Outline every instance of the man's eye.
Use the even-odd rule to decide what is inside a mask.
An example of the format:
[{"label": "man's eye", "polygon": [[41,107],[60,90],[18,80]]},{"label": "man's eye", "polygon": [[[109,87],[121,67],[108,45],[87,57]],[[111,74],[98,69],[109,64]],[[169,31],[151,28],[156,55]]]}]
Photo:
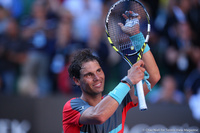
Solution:
[{"label": "man's eye", "polygon": [[101,72],[101,69],[98,69],[97,72]]},{"label": "man's eye", "polygon": [[93,74],[89,73],[85,76],[87,77],[91,77],[92,75]]},{"label": "man's eye", "polygon": [[88,73],[88,76],[92,76],[91,72],[89,75]]}]

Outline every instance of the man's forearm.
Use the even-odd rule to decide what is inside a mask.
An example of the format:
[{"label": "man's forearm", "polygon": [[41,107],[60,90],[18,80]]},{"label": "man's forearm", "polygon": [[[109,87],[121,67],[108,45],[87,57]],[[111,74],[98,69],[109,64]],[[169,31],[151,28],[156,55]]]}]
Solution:
[{"label": "man's forearm", "polygon": [[151,84],[151,88],[153,88],[153,87],[160,79],[160,73],[158,67],[152,54],[150,50],[144,54],[143,55],[142,60],[143,60],[145,64],[145,68],[149,74],[149,78],[148,80]]},{"label": "man's forearm", "polygon": [[84,111],[80,118],[80,123],[83,124],[101,124],[105,122],[116,110],[117,108],[129,91],[130,90],[130,86],[129,86],[125,83],[119,83],[109,94],[98,103],[95,107],[91,107]]}]

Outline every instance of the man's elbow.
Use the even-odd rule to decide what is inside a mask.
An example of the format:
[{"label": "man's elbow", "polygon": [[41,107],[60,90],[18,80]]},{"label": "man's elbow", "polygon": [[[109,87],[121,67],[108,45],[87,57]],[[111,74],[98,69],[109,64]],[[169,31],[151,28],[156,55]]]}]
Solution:
[{"label": "man's elbow", "polygon": [[94,119],[96,120],[96,124],[103,124],[107,119],[106,118],[101,116],[98,116]]},{"label": "man's elbow", "polygon": [[155,82],[157,83],[159,81],[161,77],[160,72],[156,72],[158,73],[155,75]]},{"label": "man's elbow", "polygon": [[153,86],[156,85],[161,78],[161,77],[160,73],[158,73],[154,75],[151,85],[152,84]]}]

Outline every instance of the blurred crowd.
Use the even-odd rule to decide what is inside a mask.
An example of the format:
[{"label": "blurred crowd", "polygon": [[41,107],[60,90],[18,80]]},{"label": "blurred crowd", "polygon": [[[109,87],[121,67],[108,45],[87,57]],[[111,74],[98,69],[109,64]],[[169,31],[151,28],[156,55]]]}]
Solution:
[{"label": "blurred crowd", "polygon": [[[42,97],[58,93],[69,94],[80,93],[80,89],[70,83],[72,83],[68,76],[67,68],[74,52],[79,49],[88,48],[92,49],[93,53],[100,57],[106,77],[106,82],[105,93],[109,92],[120,80],[126,73],[128,66],[115,52],[108,44],[104,28],[105,17],[110,7],[116,0],[5,0],[0,0],[0,93],[4,95],[19,95],[35,97]],[[192,98],[199,98],[200,92],[200,0],[141,0],[149,12],[151,20],[151,29],[149,45],[158,65],[162,77],[159,83],[155,86],[153,91],[148,96],[148,100],[153,103],[171,103],[180,104],[190,102]]]}]

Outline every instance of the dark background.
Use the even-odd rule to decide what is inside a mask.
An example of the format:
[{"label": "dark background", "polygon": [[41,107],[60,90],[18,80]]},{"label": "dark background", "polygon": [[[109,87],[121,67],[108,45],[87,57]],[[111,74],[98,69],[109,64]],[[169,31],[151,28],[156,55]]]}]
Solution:
[{"label": "dark background", "polygon": [[[20,124],[24,120],[28,121],[30,125],[29,133],[62,133],[62,110],[64,105],[66,101],[73,97],[72,95],[68,96],[60,95],[55,96],[42,98],[15,97],[8,97],[0,96],[0,131],[2,127],[2,120],[8,120],[12,121],[17,120]],[[138,107],[133,108],[128,112],[126,120],[126,124],[128,127],[130,129],[138,124],[146,124],[150,127],[157,125],[161,125],[166,128],[170,128],[173,126],[177,126],[181,127],[185,125],[188,128],[195,127],[200,128],[200,124],[193,119],[191,112],[188,105],[161,104],[152,104],[148,103],[148,110],[143,112],[139,111]],[[11,124],[7,122],[8,130],[4,133],[9,133],[12,129]]]}]

